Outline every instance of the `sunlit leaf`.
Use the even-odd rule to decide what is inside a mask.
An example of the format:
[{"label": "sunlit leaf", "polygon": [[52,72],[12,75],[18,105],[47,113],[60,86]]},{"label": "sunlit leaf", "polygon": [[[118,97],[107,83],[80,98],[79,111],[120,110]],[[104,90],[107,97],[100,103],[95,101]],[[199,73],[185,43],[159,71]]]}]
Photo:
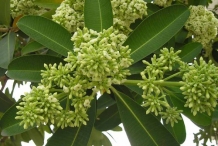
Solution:
[{"label": "sunlit leaf", "polygon": [[173,37],[184,25],[189,16],[189,12],[188,8],[182,5],[173,5],[160,10],[155,13],[151,15],[147,18],[143,20],[143,21],[130,35],[124,44],[124,45],[128,45],[131,49],[131,57],[134,61],[134,63],[135,63],[147,56],[158,49]]},{"label": "sunlit leaf", "polygon": [[43,17],[37,16],[23,16],[17,23],[17,25],[19,28],[21,30],[36,41],[43,45],[44,46],[64,56],[67,56],[68,52],[72,51],[73,47],[73,43],[71,40],[72,35],[68,32],[65,28],[58,24],[53,21]]},{"label": "sunlit leaf", "polygon": [[111,4],[110,0],[85,0],[84,12],[84,16],[85,26],[90,29],[92,29],[96,31],[100,32],[104,29],[106,29],[112,26],[113,24],[113,16]]},{"label": "sunlit leaf", "polygon": [[122,121],[129,140],[132,146],[137,145],[141,146],[141,145],[162,146],[168,146],[170,145],[175,146],[179,146],[179,144],[178,143],[165,127],[159,122],[157,118],[150,114],[146,114],[146,112],[144,108],[143,108],[138,104],[126,95],[113,89],[113,91],[116,95],[117,104],[121,118]]}]

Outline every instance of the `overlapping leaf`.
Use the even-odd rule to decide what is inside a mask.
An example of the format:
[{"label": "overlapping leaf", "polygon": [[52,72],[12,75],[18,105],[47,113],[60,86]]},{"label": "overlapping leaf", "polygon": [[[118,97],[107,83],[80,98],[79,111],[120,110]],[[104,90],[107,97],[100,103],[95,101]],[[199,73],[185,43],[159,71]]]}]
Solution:
[{"label": "overlapping leaf", "polygon": [[41,70],[44,70],[44,64],[52,64],[56,63],[58,64],[63,61],[61,58],[53,56],[45,55],[31,55],[27,56],[23,56],[15,59],[9,64],[7,75],[9,77],[18,80],[23,81],[40,82],[41,78]]},{"label": "overlapping leaf", "polygon": [[128,45],[131,49],[131,57],[134,61],[134,63],[135,63],[147,56],[158,49],[173,37],[184,25],[189,16],[189,12],[188,8],[182,5],[172,5],[174,6],[167,7],[158,11],[151,15],[146,19],[144,19],[142,23],[132,32],[124,44],[124,45]]},{"label": "overlapping leaf", "polygon": [[21,30],[36,41],[43,45],[44,46],[64,56],[67,56],[67,53],[73,50],[73,42],[71,41],[71,37],[72,35],[64,28],[60,25],[46,18],[38,16],[23,16],[17,23],[17,25],[19,28]]},{"label": "overlapping leaf", "polygon": [[98,32],[100,32],[104,29],[106,29],[112,26],[113,24],[113,17],[111,4],[110,0],[85,0],[84,16],[85,26],[90,29],[92,29]]},{"label": "overlapping leaf", "polygon": [[111,106],[101,113],[97,118],[95,122],[95,128],[98,130],[102,131],[106,131],[111,129],[119,125],[121,122],[117,106],[116,104],[115,104]]},{"label": "overlapping leaf", "polygon": [[82,125],[79,127],[69,127],[62,129],[59,128],[52,137],[51,137],[46,145],[47,146],[62,146],[60,145],[67,146],[83,146],[87,145],[87,144],[89,140],[92,129],[94,124],[96,111],[96,102],[94,99],[91,104],[91,108],[88,110],[88,114],[89,120],[87,123],[87,125]]},{"label": "overlapping leaf", "polygon": [[13,57],[15,46],[15,33],[13,32],[9,32],[4,38],[0,40],[0,59],[1,57],[0,62],[0,67],[6,69],[7,69],[9,64],[11,61]]},{"label": "overlapping leaf", "polygon": [[116,95],[117,104],[121,118],[122,121],[124,125],[125,130],[130,141],[131,145],[138,146],[146,145],[157,146],[168,146],[170,145],[175,146],[179,146],[179,144],[169,132],[154,116],[150,114],[146,114],[146,112],[144,108],[143,108],[130,98],[124,94],[119,92],[118,92],[114,89],[113,91]]},{"label": "overlapping leaf", "polygon": [[8,0],[0,0],[0,12],[1,10],[0,15],[0,24],[1,24],[9,26],[11,21],[10,10],[10,1]]}]

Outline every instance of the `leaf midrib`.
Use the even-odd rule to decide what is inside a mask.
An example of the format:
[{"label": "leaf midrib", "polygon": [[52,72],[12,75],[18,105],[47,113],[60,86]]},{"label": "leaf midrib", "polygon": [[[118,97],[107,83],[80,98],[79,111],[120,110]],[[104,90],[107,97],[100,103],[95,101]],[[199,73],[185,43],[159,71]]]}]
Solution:
[{"label": "leaf midrib", "polygon": [[[48,37],[42,33],[41,33],[38,31],[34,29],[33,29],[27,25],[26,25],[22,23],[20,23],[18,21],[18,26],[20,24],[20,25],[25,27],[33,31],[34,32],[35,32],[43,36],[43,37],[49,39],[47,40],[52,40],[50,41],[56,44],[67,51],[68,53],[69,50],[64,46],[52,39]],[[41,44],[41,43],[40,42],[40,44]],[[48,46],[48,48],[49,48],[49,47]]]},{"label": "leaf midrib", "polygon": [[[152,37],[149,38],[151,39],[147,39],[149,40],[144,43],[139,47],[129,54],[131,55],[136,52],[146,44],[149,44],[147,43],[152,42],[150,41],[154,39],[152,38],[154,38],[164,31],[168,28],[176,21],[185,13],[186,13],[186,11],[182,13],[181,12],[181,16],[180,14],[176,19],[173,19],[175,20],[170,22],[172,23],[168,23],[170,24],[166,26],[165,29],[163,29],[157,33],[155,33],[157,34]],[[141,26],[140,25],[136,27],[135,31],[137,28],[137,27]]]},{"label": "leaf midrib", "polygon": [[120,99],[121,101],[122,99],[122,101],[125,105],[127,108],[128,109],[129,109],[130,113],[134,116],[136,120],[139,124],[140,126],[141,124],[141,127],[145,130],[148,135],[157,146],[158,146],[158,145],[151,135],[149,133],[147,130],[140,121],[131,109],[132,108],[129,108],[129,107],[126,103],[122,98],[118,92],[116,91],[115,91],[117,95]]}]

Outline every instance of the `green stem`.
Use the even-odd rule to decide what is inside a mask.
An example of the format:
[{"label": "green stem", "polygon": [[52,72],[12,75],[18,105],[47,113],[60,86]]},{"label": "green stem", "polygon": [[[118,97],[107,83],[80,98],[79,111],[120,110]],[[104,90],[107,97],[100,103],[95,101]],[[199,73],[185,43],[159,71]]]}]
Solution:
[{"label": "green stem", "polygon": [[70,101],[69,97],[67,97],[66,110],[67,112],[70,108]]},{"label": "green stem", "polygon": [[[164,86],[180,86],[184,85],[184,82],[180,82],[176,81],[175,82],[171,81],[157,80],[159,81],[154,81],[153,84]],[[143,80],[127,80],[122,84],[127,85],[137,85],[139,83],[143,82]]]},{"label": "green stem", "polygon": [[181,74],[181,72],[178,72],[174,74],[165,78],[164,81],[168,80]]},{"label": "green stem", "polygon": [[53,88],[48,90],[51,92],[63,92],[63,89],[57,89]]},{"label": "green stem", "polygon": [[61,92],[63,93],[58,94],[56,97],[59,101],[63,99],[63,97],[65,97],[69,94],[67,93]]}]

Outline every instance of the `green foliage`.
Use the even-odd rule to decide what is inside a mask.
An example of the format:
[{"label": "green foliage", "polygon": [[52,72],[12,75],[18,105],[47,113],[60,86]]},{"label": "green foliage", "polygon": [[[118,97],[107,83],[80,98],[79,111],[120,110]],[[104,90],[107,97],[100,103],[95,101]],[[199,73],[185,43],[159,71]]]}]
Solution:
[{"label": "green foliage", "polygon": [[[0,99],[0,145],[11,146],[21,146],[21,141],[28,142],[32,139],[37,146],[44,145],[44,132],[52,133],[45,146],[86,146],[111,146],[112,142],[101,132],[110,130],[117,131],[125,131],[132,146],[166,146],[170,145],[175,146],[183,143],[186,139],[186,126],[181,115],[188,117],[192,122],[202,129],[192,137],[198,146],[202,139],[204,145],[216,135],[218,126],[217,92],[218,88],[217,31],[218,26],[214,24],[218,21],[214,14],[207,10],[210,0],[177,0],[173,1],[143,0],[122,1],[110,0],[18,0],[0,0],[0,80],[1,84]],[[18,101],[13,100],[17,95],[13,94],[15,85],[20,85],[24,80],[31,83],[31,91],[22,95]],[[15,80],[11,92],[6,86],[8,79]],[[201,20],[203,10],[208,16]],[[120,122],[124,125],[124,130],[119,126]],[[199,20],[196,27],[195,18]],[[54,129],[49,128],[54,125]]]}]

